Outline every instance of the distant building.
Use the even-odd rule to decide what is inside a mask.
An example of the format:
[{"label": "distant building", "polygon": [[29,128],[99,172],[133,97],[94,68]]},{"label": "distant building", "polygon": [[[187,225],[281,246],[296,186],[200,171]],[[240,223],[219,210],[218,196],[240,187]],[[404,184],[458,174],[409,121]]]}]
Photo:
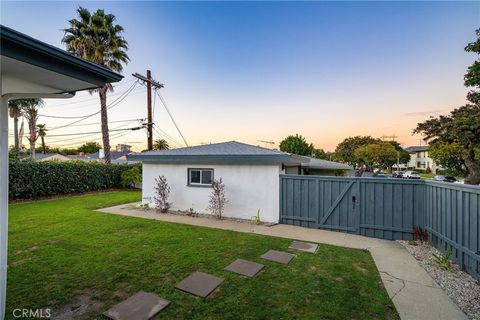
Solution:
[{"label": "distant building", "polygon": [[116,147],[116,152],[125,152],[130,153],[131,151],[132,146],[131,145],[123,144],[117,144]]},{"label": "distant building", "polygon": [[45,153],[47,154],[39,153],[35,153],[34,159],[38,161],[70,161],[71,159],[63,155],[55,153]]},{"label": "distant building", "polygon": [[411,146],[404,149],[410,154],[410,160],[406,167],[417,170],[425,170],[428,168],[430,168],[432,172],[436,172],[436,170],[440,168],[435,162],[432,158],[430,158],[428,150],[428,146]]}]

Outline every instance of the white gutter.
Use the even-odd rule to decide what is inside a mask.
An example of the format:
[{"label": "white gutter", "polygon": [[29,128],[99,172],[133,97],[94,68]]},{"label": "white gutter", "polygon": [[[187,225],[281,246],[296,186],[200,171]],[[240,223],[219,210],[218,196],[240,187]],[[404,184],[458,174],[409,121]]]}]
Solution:
[{"label": "white gutter", "polygon": [[32,94],[5,94],[1,96],[0,107],[0,319],[5,319],[6,297],[7,271],[8,241],[8,190],[9,178],[8,170],[9,164],[8,141],[8,101],[13,99],[34,98],[72,98],[76,93],[40,94],[30,93]]}]

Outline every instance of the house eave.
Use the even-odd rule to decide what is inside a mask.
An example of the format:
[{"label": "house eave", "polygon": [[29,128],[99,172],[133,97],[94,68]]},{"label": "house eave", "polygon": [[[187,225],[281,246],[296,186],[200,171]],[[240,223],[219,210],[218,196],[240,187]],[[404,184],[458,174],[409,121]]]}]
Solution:
[{"label": "house eave", "polygon": [[194,164],[259,164],[280,165],[292,161],[288,155],[184,155],[180,156],[176,155],[153,155],[137,154],[135,155],[127,155],[127,161],[138,161],[144,163],[180,164],[187,164],[185,163]]}]

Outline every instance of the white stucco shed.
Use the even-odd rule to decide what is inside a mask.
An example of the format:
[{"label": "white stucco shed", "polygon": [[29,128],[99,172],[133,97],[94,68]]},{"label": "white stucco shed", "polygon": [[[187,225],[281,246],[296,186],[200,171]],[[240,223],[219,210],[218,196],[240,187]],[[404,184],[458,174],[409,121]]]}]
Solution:
[{"label": "white stucco shed", "polygon": [[251,219],[260,209],[260,219],[264,222],[278,222],[279,216],[279,174],[284,173],[284,164],[292,161],[291,154],[232,141],[228,142],[168,150],[146,152],[128,156],[129,160],[142,161],[143,167],[142,202],[154,208],[155,186],[155,179],[162,175],[166,177],[171,190],[169,200],[172,204],[172,210],[187,211],[191,208],[200,213],[208,213],[207,209],[211,190],[211,181],[222,178],[224,184],[228,202],[226,206],[224,216],[243,219]]}]

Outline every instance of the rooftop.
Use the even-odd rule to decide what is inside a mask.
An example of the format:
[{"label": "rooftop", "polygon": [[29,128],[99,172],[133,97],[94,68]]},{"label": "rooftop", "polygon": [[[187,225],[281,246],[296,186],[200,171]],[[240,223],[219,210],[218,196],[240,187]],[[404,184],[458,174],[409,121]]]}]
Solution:
[{"label": "rooftop", "polygon": [[405,152],[406,150],[407,152],[412,153],[422,151],[426,151],[428,150],[428,146],[412,146],[405,148]]}]

